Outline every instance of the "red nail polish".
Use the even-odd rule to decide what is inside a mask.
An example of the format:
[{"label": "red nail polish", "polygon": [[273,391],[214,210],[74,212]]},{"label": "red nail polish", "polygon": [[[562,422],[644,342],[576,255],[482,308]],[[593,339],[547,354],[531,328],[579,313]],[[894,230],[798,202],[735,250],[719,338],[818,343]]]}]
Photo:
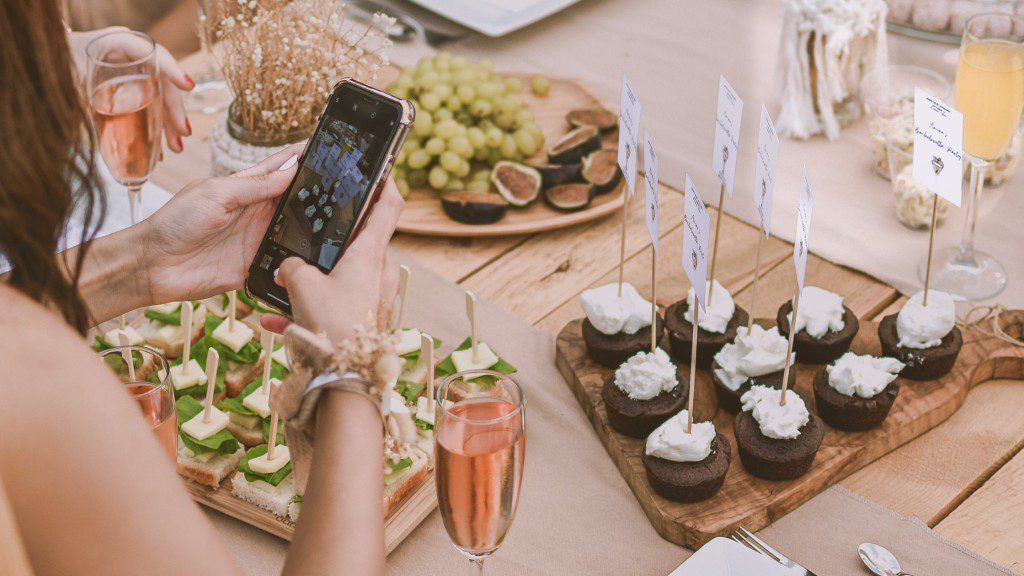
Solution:
[{"label": "red nail polish", "polygon": [[186,73],[184,77],[185,79],[189,85],[190,89],[194,88],[195,84],[194,80],[188,75]]},{"label": "red nail polish", "polygon": [[183,150],[183,144],[180,136],[179,135],[176,139],[177,146],[178,150],[179,151]]}]

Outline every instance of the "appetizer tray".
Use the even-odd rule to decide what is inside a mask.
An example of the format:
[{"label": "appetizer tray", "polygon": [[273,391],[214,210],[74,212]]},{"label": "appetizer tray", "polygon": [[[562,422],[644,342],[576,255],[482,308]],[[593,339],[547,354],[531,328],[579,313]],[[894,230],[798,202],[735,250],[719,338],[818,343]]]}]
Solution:
[{"label": "appetizer tray", "polygon": [[[624,181],[614,190],[596,197],[587,208],[574,212],[556,210],[539,199],[526,208],[511,208],[503,219],[493,224],[474,225],[457,222],[446,215],[441,206],[439,193],[428,188],[411,189],[397,228],[399,232],[421,235],[452,237],[488,237],[527,234],[557,229],[592,221],[618,211],[622,207]],[[612,110],[576,81],[562,78],[550,78],[550,93],[544,97],[533,95],[529,88],[529,74],[507,74],[523,79],[526,87],[521,94],[522,99],[532,112],[545,137],[545,148],[570,130],[564,116],[572,109],[602,107]],[[617,131],[613,130],[603,136],[603,147],[617,147]],[[543,150],[532,159],[542,159],[547,156]]]},{"label": "appetizer tray", "polygon": [[[645,442],[618,434],[609,427],[600,392],[605,381],[614,371],[590,361],[581,333],[581,318],[568,323],[558,334],[556,360],[559,370],[651,522],[662,538],[694,550],[716,536],[725,535],[741,525],[756,532],[833,484],[941,423],[961,406],[969,390],[981,382],[997,378],[1024,379],[1024,350],[987,333],[988,324],[962,329],[964,345],[953,371],[939,380],[918,382],[900,378],[900,392],[886,420],[879,428],[857,433],[842,432],[825,425],[826,434],[809,472],[795,481],[767,481],[748,475],[740,462],[733,432],[733,415],[719,408],[709,371],[698,371],[694,412],[696,420],[713,419],[718,431],[728,437],[734,455],[722,490],[707,501],[692,504],[674,503],[651,492],[641,460]],[[880,355],[876,322],[862,319],[851,352]],[[813,374],[819,367],[797,363],[797,390],[812,412],[816,411],[811,385]],[[1007,334],[1018,339],[1024,336],[1024,310],[1003,312],[1000,323]],[[667,350],[667,340],[661,345]]]}]

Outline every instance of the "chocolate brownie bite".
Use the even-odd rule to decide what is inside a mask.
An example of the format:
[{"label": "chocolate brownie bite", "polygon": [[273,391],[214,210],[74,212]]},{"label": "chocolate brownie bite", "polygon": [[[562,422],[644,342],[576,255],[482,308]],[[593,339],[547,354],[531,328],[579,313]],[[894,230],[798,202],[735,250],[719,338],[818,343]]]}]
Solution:
[{"label": "chocolate brownie bite", "polygon": [[[586,315],[582,328],[582,335],[589,355],[595,362],[610,368],[616,368],[633,355],[649,347],[651,335],[650,330],[652,311],[651,302],[644,299],[630,283],[613,283],[584,291],[580,297],[580,303]],[[658,314],[655,326],[657,342],[661,339],[664,329],[664,320]]]},{"label": "chocolate brownie bite", "polygon": [[[666,422],[649,437],[642,459],[648,481],[655,493],[669,500],[680,502],[698,502],[712,497],[720,490],[731,462],[732,450],[725,436],[716,432],[711,422],[694,423],[692,435],[685,432],[687,414],[685,410]],[[707,454],[698,460],[689,460],[703,455],[703,451],[696,454],[688,454],[678,442],[696,439],[703,449],[703,442],[709,442]],[[665,431],[669,427],[682,429]]]},{"label": "chocolate brownie bite", "polygon": [[[859,321],[850,309],[843,304],[843,298],[837,294],[809,285],[802,290],[799,311],[800,318],[797,324],[799,328],[794,338],[794,350],[799,361],[810,364],[825,364],[838,358],[848,351],[853,340],[859,330]],[[789,317],[792,311],[792,302],[788,301],[779,308],[777,315],[777,323],[780,334],[788,338],[790,327]]]},{"label": "chocolate brownie bite", "polygon": [[[765,329],[756,323],[748,334],[746,325],[739,328],[736,340],[723,347],[715,357],[711,367],[713,381],[721,406],[729,412],[735,413],[740,411],[741,398],[752,386],[759,385],[781,389],[788,343],[775,328]],[[789,387],[794,387],[796,380],[796,369],[791,369],[789,373]]]},{"label": "chocolate brownie bite", "polygon": [[[716,281],[712,291],[713,296],[707,310],[698,314],[697,367],[704,369],[710,367],[714,357],[723,346],[735,338],[739,327],[747,324],[749,316],[745,310],[735,304],[729,292]],[[693,323],[686,318],[694,300],[694,294],[692,286],[688,292],[687,298],[671,305],[665,312],[665,324],[668,331],[670,349],[674,359],[683,364],[689,364],[692,352]],[[706,329],[711,325],[715,326],[712,330]]]},{"label": "chocolate brownie bite", "polygon": [[903,364],[893,358],[875,358],[847,353],[834,364],[820,368],[813,379],[813,389],[818,415],[829,425],[842,431],[862,431],[878,426],[885,420],[899,392],[900,387],[896,377]]},{"label": "chocolate brownie bite", "polygon": [[[590,358],[599,364],[611,368],[616,368],[638,352],[649,349],[651,338],[649,324],[632,334],[621,332],[609,335],[602,333],[596,329],[589,319],[585,318],[582,327],[583,339]],[[656,337],[660,343],[665,327],[665,322],[660,314],[657,318]]]},{"label": "chocolate brownie bite", "polygon": [[689,387],[687,381],[687,374],[672,364],[667,354],[659,348],[654,354],[643,352],[637,353],[621,366],[604,384],[601,394],[609,424],[617,432],[634,438],[644,438],[667,419],[684,407],[688,398]]},{"label": "chocolate brownie bite", "polygon": [[[741,397],[755,385],[765,386],[781,390],[784,370],[779,370],[755,377],[749,378],[735,389],[730,388],[718,373],[722,368],[713,362],[711,368],[713,381],[720,406],[731,413],[738,413],[741,409]],[[796,370],[794,366],[789,373],[789,388],[792,389],[796,384]]]},{"label": "chocolate brownie bite", "polygon": [[780,405],[781,391],[759,386],[755,386],[744,397],[745,410],[735,417],[734,428],[740,459],[744,467],[751,475],[768,480],[785,480],[800,477],[808,471],[824,437],[824,428],[818,416],[808,412],[802,398],[791,390],[786,392],[786,406]]},{"label": "chocolate brownie bite", "polygon": [[880,322],[878,329],[879,338],[884,355],[895,358],[906,365],[899,376],[913,380],[934,380],[946,375],[951,371],[963,346],[963,338],[960,329],[955,326],[955,307],[951,296],[931,289],[928,306],[924,306],[922,293],[915,294],[905,304],[899,314],[887,316]]}]

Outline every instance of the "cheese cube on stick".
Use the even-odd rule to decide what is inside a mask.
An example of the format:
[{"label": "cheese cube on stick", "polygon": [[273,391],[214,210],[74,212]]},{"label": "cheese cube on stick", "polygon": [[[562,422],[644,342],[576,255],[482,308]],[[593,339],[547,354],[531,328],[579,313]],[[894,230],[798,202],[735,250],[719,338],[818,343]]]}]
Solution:
[{"label": "cheese cube on stick", "polygon": [[172,385],[176,391],[207,383],[207,379],[203,369],[195,359],[190,359],[188,364],[179,364],[170,368],[170,377]]},{"label": "cheese cube on stick", "polygon": [[[109,344],[113,346],[124,345],[138,345],[144,342],[143,336],[132,326],[126,326],[123,328],[116,328],[109,331],[104,335],[104,340]],[[123,333],[127,338],[127,343],[123,343],[120,337]]]},{"label": "cheese cube on stick", "polygon": [[285,466],[290,460],[290,455],[289,448],[283,444],[275,447],[274,457],[270,460],[269,452],[255,458],[249,460],[249,468],[254,472],[262,474],[271,474],[275,473]]},{"label": "cheese cube on stick", "polygon": [[395,353],[401,356],[420,349],[421,343],[420,330],[413,328],[411,329],[404,329],[399,332],[400,339],[395,348]]},{"label": "cheese cube on stick", "polygon": [[195,416],[181,426],[181,430],[197,440],[204,440],[223,430],[229,422],[229,418],[227,414],[215,407],[211,407],[209,421],[204,422],[205,410],[200,412]]},{"label": "cheese cube on stick", "polygon": [[476,357],[474,360],[474,351],[472,346],[468,349],[452,352],[451,357],[457,371],[460,372],[488,369],[498,363],[499,357],[491,350],[487,344],[483,342],[479,342],[476,346]]},{"label": "cheese cube on stick", "polygon": [[254,331],[242,322],[234,322],[233,330],[229,321],[224,321],[212,332],[212,337],[226,346],[236,353],[252,339]]},{"label": "cheese cube on stick", "polygon": [[258,414],[262,418],[268,417],[271,413],[269,405],[270,391],[276,389],[280,384],[280,380],[271,377],[267,390],[261,387],[255,390],[243,399],[242,403],[245,407]]}]

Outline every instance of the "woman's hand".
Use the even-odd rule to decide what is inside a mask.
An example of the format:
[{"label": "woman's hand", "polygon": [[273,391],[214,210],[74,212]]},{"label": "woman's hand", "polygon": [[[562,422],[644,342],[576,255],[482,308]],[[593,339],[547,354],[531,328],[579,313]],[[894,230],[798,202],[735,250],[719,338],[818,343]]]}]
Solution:
[{"label": "woman's hand", "polygon": [[[355,327],[377,319],[383,302],[389,308],[397,293],[398,279],[397,269],[389,264],[387,250],[388,243],[397,225],[404,201],[390,177],[384,186],[380,198],[370,214],[366,225],[329,275],[295,257],[288,258],[281,264],[277,281],[287,290],[295,322],[315,332],[325,332],[332,341],[338,343],[353,336]],[[264,328],[280,333],[290,323],[286,318],[265,313],[261,319]]]},{"label": "woman's hand", "polygon": [[[183,148],[182,137],[191,135],[192,131],[185,112],[181,96],[178,90],[191,91],[195,85],[194,81],[185,73],[170,53],[163,46],[156,44],[156,59],[159,68],[163,98],[163,116],[164,134],[168,148],[174,152],[181,152]],[[87,32],[72,32],[67,36],[80,78],[84,84],[88,73],[86,47],[93,39],[108,33],[118,31],[129,31],[127,27],[118,26]],[[124,35],[122,44],[118,46],[130,57],[141,57],[149,51],[150,45],[142,39]]]},{"label": "woman's hand", "polygon": [[301,153],[302,145],[296,144],[233,176],[207,179],[190,185],[178,193],[162,208],[142,222],[142,257],[145,261],[150,299],[154,304],[191,299],[198,299],[242,287],[249,266],[269,225],[276,206],[276,202],[296,173],[297,155]]}]

